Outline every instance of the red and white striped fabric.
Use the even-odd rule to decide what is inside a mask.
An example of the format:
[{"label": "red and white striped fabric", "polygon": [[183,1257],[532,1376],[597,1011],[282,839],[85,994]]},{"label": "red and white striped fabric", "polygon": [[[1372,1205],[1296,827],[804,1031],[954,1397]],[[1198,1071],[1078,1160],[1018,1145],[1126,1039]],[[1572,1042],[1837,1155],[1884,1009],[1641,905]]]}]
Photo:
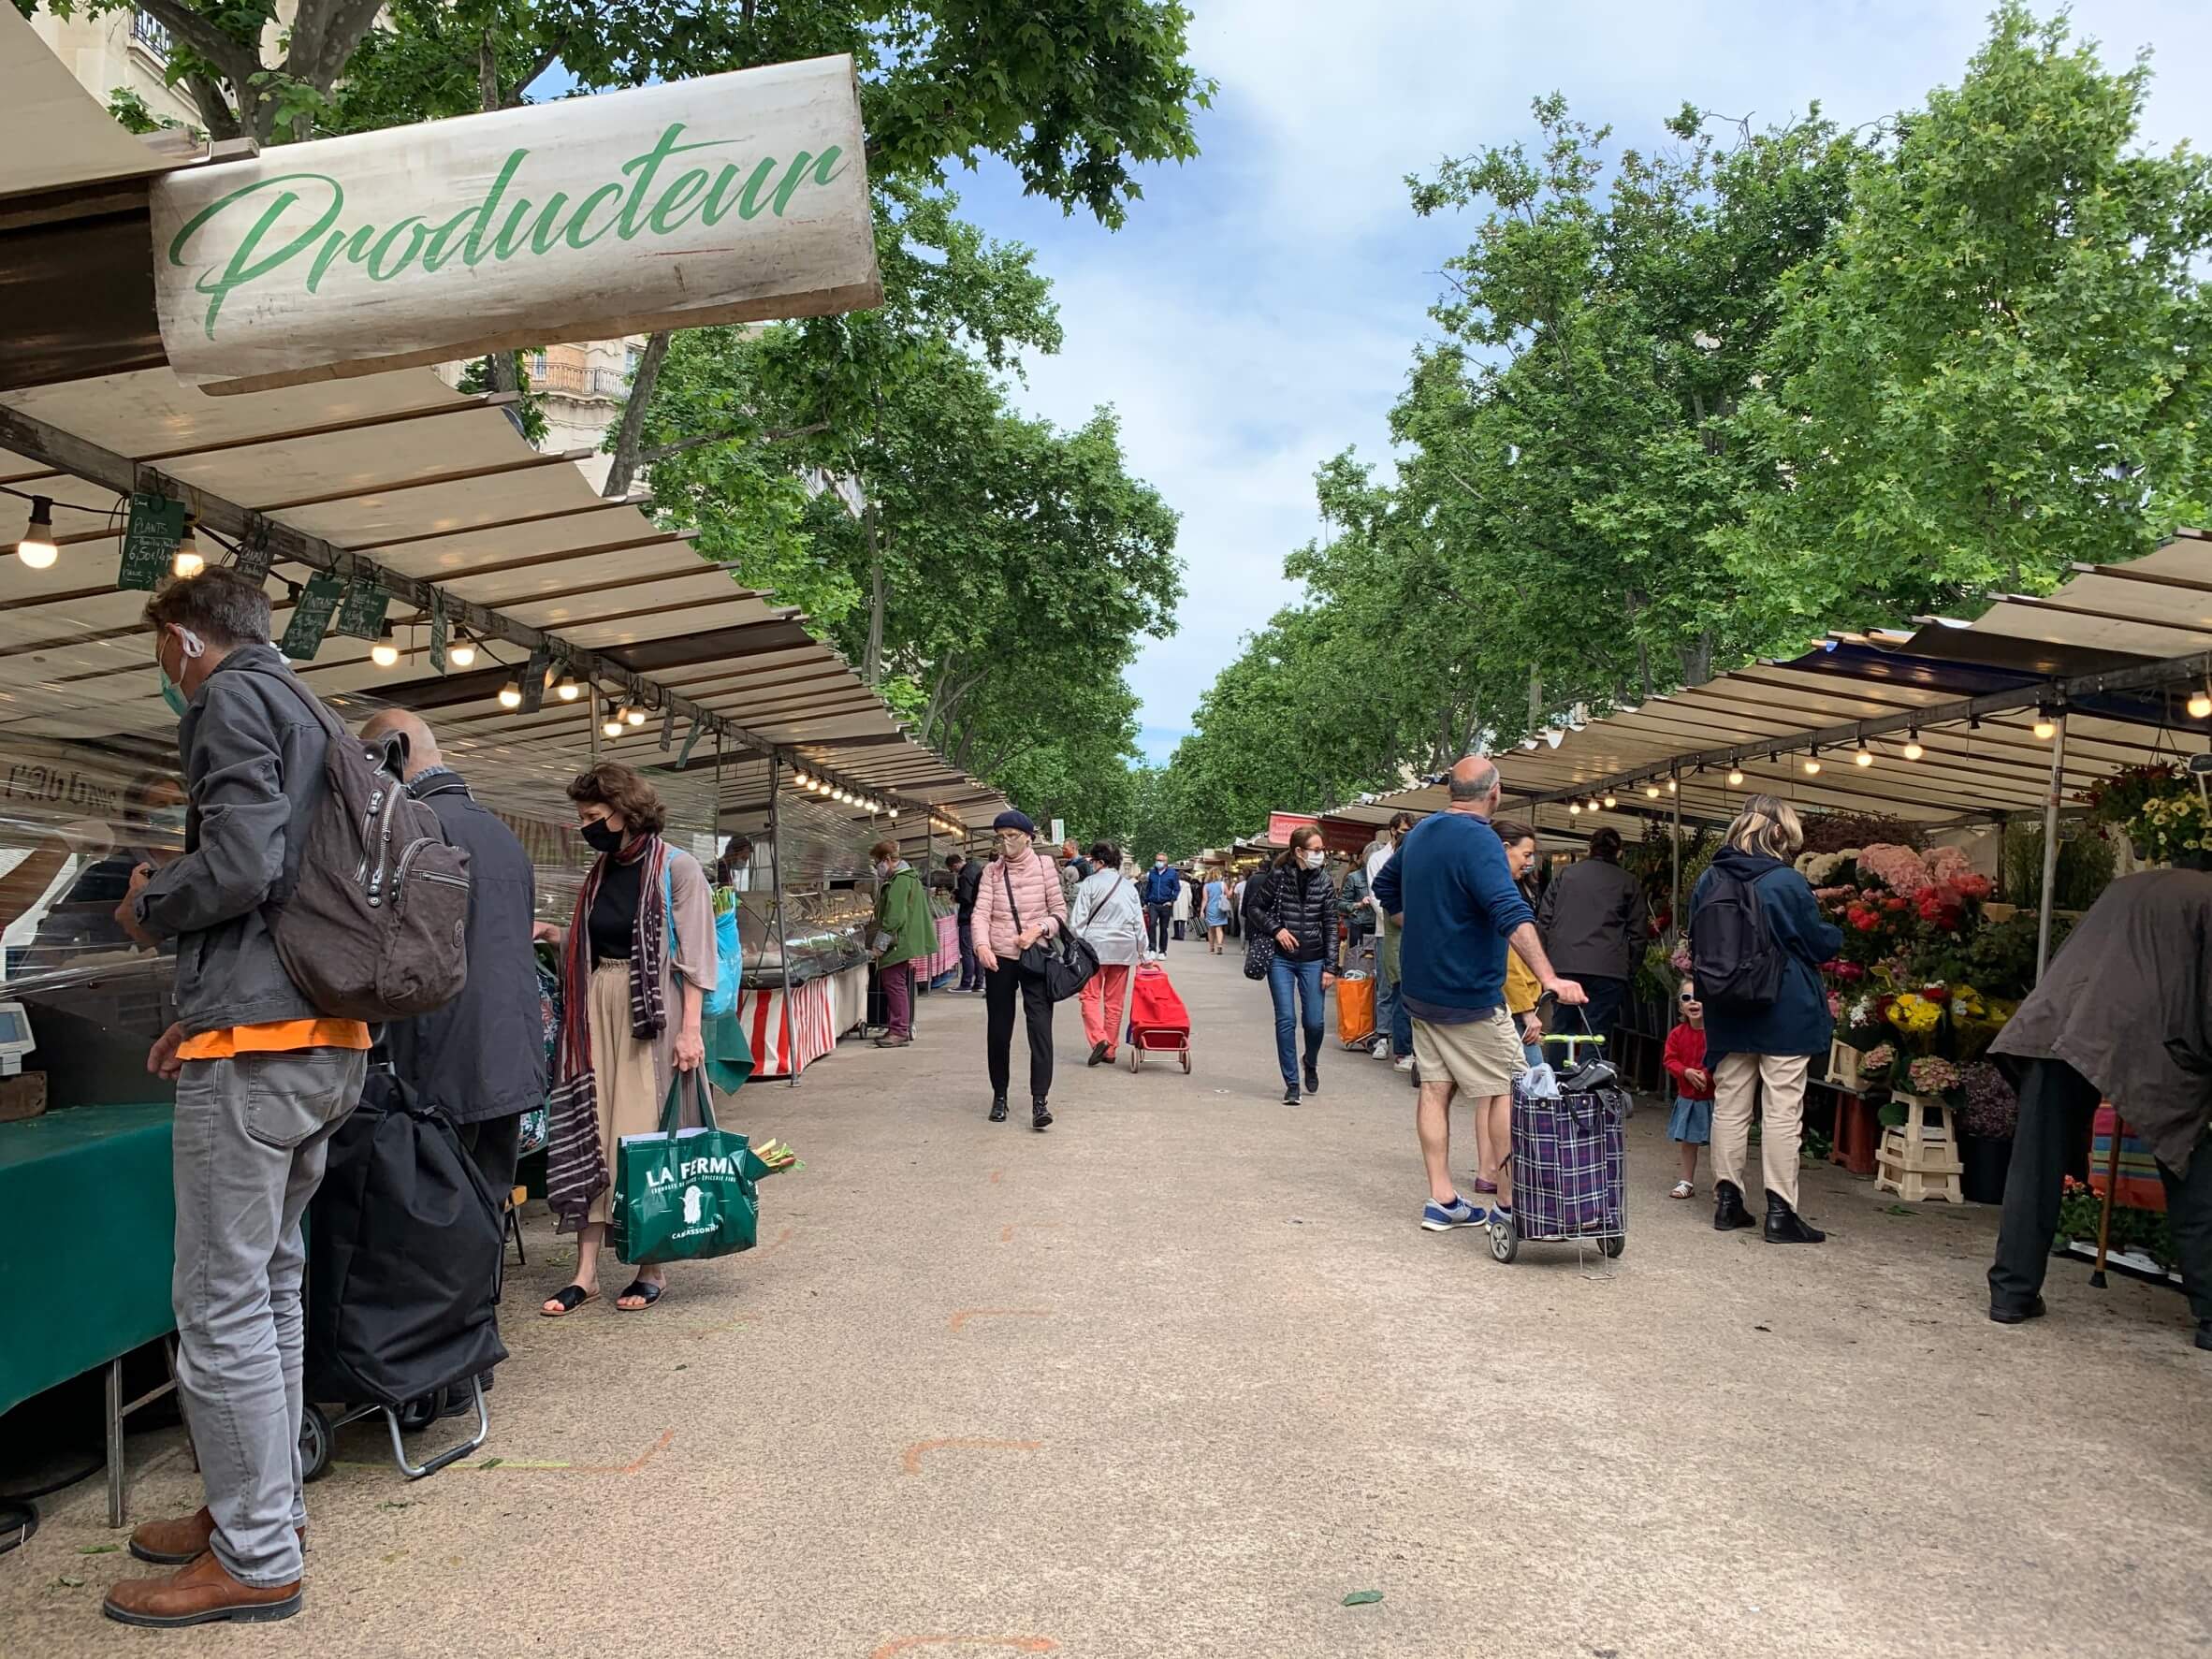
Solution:
[{"label": "red and white striped fabric", "polygon": [[917,971],[924,981],[933,980],[942,974],[958,970],[960,964],[956,918],[947,915],[935,918],[937,951],[916,962]]},{"label": "red and white striped fabric", "polygon": [[785,1078],[794,1075],[835,1047],[830,981],[819,979],[792,988],[788,1001],[780,988],[740,991],[737,1011],[754,1055],[756,1078]]}]

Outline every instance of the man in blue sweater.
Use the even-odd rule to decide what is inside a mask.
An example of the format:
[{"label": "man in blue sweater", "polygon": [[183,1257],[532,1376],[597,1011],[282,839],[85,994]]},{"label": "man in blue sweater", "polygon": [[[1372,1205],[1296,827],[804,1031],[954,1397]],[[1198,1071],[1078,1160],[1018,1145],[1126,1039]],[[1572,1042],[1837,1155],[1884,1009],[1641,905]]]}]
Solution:
[{"label": "man in blue sweater", "polygon": [[1482,1111],[1510,1092],[1513,1080],[1526,1069],[1521,1042],[1504,1005],[1505,953],[1510,943],[1558,1003],[1573,1006],[1587,1000],[1579,984],[1558,978],[1540,942],[1533,912],[1512,879],[1503,846],[1489,823],[1502,797],[1502,779],[1493,762],[1472,754],[1456,763],[1449,776],[1449,807],[1411,828],[1373,884],[1393,928],[1402,928],[1400,993],[1412,1017],[1414,1047],[1420,1081],[1417,1128],[1431,1191],[1420,1224],[1434,1232],[1480,1224],[1490,1217],[1459,1197],[1448,1169],[1448,1106],[1456,1090],[1465,1090]]},{"label": "man in blue sweater", "polygon": [[1181,874],[1169,864],[1167,853],[1156,852],[1154,866],[1144,878],[1142,886],[1142,895],[1146,910],[1148,937],[1152,955],[1164,959],[1174,904],[1182,886]]}]

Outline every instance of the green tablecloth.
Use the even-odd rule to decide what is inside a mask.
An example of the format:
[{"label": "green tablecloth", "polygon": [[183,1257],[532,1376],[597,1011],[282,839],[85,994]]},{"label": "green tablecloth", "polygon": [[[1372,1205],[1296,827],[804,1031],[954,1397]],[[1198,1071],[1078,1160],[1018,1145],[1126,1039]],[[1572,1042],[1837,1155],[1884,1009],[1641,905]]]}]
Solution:
[{"label": "green tablecloth", "polygon": [[170,1104],[81,1106],[0,1127],[0,1411],[170,1332],[174,1214]]}]

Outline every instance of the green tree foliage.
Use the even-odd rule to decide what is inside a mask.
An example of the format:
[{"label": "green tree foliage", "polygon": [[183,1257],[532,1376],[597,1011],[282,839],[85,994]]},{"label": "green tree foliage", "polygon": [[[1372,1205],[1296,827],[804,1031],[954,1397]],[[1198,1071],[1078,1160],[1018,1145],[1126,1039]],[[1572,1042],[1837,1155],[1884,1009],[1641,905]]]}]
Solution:
[{"label": "green tree foliage", "polygon": [[[2092,48],[2007,0],[1959,85],[1874,128],[1843,133],[1819,112],[1757,132],[1682,109],[1657,152],[1618,151],[1553,95],[1535,104],[1535,142],[1488,147],[1410,182],[1416,211],[1478,215],[1392,416],[1395,477],[1381,484],[1348,452],[1321,470],[1317,493],[1329,533],[1285,561],[1305,593],[1215,682],[1161,790],[1197,840],[1251,832],[1269,807],[1310,806],[1440,766],[1473,744],[1501,749],[1588,709],[1627,706],[1758,654],[1796,651],[1825,630],[1981,607],[1995,590],[2048,586],[2071,560],[2123,560],[2206,512],[2205,357],[2212,212],[2205,161],[2188,151],[2144,154],[2136,138],[2148,66],[2108,71]],[[1330,697],[1265,696],[1274,659],[1337,678]]]}]

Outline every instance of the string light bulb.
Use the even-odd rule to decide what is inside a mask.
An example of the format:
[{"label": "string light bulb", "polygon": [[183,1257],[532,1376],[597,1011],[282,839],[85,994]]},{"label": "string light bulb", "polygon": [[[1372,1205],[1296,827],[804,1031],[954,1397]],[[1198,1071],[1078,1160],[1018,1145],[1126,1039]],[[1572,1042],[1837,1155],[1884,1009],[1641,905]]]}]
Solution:
[{"label": "string light bulb", "polygon": [[1817,776],[1823,767],[1815,752],[1808,755],[1803,763],[1803,771],[1808,776]]},{"label": "string light bulb", "polygon": [[2057,725],[2054,712],[2047,705],[2039,708],[2031,729],[2033,736],[2040,741],[2047,741],[2056,735]]},{"label": "string light bulb", "polygon": [[1579,817],[1583,809],[1579,802],[1569,802],[1569,812],[1571,817]]},{"label": "string light bulb", "polygon": [[1617,794],[1609,790],[1603,798],[1603,804],[1608,809],[1617,807]]},{"label": "string light bulb", "polygon": [[497,695],[497,700],[502,707],[511,711],[519,708],[523,699],[522,690],[515,679],[510,678],[501,688]]},{"label": "string light bulb", "polygon": [[555,687],[555,694],[564,702],[573,702],[577,700],[581,693],[581,686],[572,676],[564,675]]},{"label": "string light bulb", "polygon": [[1873,751],[1862,741],[1855,749],[1853,757],[1855,764],[1863,768],[1872,766],[1875,757]]},{"label": "string light bulb", "polygon": [[619,738],[623,732],[622,710],[617,706],[610,703],[607,706],[605,718],[601,727],[602,735],[610,739]]},{"label": "string light bulb", "polygon": [[1679,780],[1670,776],[1666,785],[1666,793],[1671,795],[1677,793],[1679,790]]},{"label": "string light bulb", "polygon": [[1654,781],[1645,783],[1644,793],[1647,798],[1656,799],[1661,793],[1658,784]]},{"label": "string light bulb", "polygon": [[1732,765],[1731,769],[1727,775],[1727,782],[1730,787],[1741,787],[1744,782],[1744,775],[1739,765]]},{"label": "string light bulb", "polygon": [[1592,796],[1586,804],[1586,809],[1594,814],[1600,809],[1600,804],[1597,797]]},{"label": "string light bulb", "polygon": [[182,532],[172,557],[172,575],[179,578],[196,577],[205,567],[205,561],[197,547],[195,531],[196,520],[188,517],[184,522]]},{"label": "string light bulb", "polygon": [[1907,762],[1915,762],[1921,759],[1925,751],[1919,740],[1916,729],[1909,730],[1907,742],[1902,746],[1901,754]]},{"label": "string light bulb", "polygon": [[2190,718],[2202,720],[2212,716],[2212,683],[2193,691],[2188,701],[2187,709]]},{"label": "string light bulb", "polygon": [[626,718],[629,725],[634,728],[643,726],[646,722],[648,716],[647,708],[634,705],[630,707]]},{"label": "string light bulb", "polygon": [[58,560],[58,546],[55,542],[51,498],[35,495],[24,531],[16,547],[17,558],[29,569],[42,570],[51,567]]},{"label": "string light bulb", "polygon": [[400,658],[400,653],[395,638],[391,622],[387,620],[380,625],[380,632],[371,649],[371,660],[378,668],[388,669],[397,665]]},{"label": "string light bulb", "polygon": [[446,656],[448,663],[453,667],[466,669],[473,665],[477,653],[476,645],[465,632],[457,632],[447,649]]}]

